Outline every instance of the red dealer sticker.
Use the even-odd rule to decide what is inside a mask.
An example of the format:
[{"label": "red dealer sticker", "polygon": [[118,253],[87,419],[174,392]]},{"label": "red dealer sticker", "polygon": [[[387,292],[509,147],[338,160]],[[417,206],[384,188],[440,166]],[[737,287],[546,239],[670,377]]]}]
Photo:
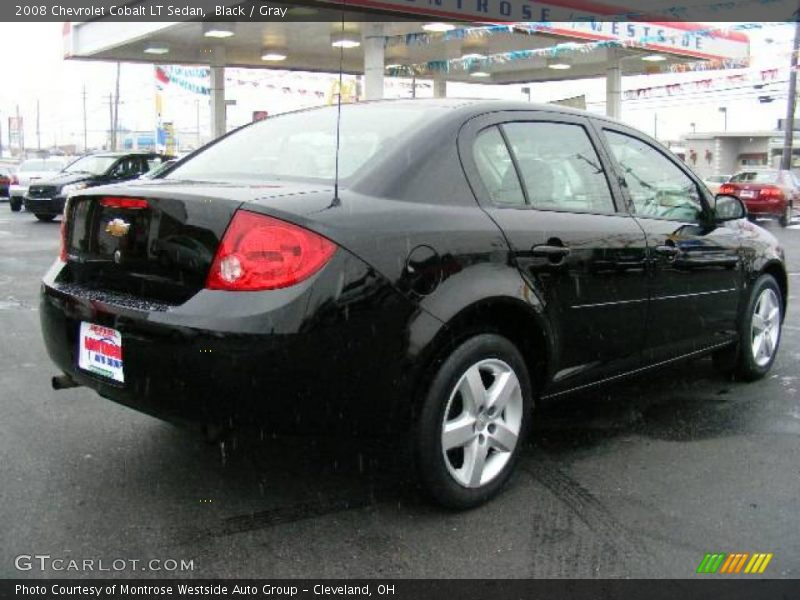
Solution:
[{"label": "red dealer sticker", "polygon": [[82,322],[80,327],[78,357],[78,367],[83,369],[124,384],[122,346],[122,337],[120,332],[114,329],[86,322]]}]

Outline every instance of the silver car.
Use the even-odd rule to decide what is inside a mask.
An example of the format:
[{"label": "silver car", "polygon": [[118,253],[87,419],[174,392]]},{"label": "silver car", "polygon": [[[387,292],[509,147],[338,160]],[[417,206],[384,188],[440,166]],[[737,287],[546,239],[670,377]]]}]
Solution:
[{"label": "silver car", "polygon": [[31,182],[42,179],[48,179],[60,172],[67,164],[66,160],[58,158],[37,158],[25,160],[21,163],[12,177],[9,191],[10,207],[12,211],[16,212],[20,210],[23,204],[23,199],[27,192]]}]

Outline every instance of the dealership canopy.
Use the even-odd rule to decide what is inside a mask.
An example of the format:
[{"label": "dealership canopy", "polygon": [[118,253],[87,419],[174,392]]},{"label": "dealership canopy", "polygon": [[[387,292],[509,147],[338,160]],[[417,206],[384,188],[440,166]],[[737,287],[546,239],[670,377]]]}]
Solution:
[{"label": "dealership canopy", "polygon": [[[621,76],[697,68],[698,62],[716,68],[746,64],[749,54],[749,39],[741,32],[691,23],[650,20],[618,21],[619,9],[605,4],[566,0],[530,3],[489,0],[469,3],[456,0],[417,3],[406,0],[317,0],[296,4],[247,3],[245,17],[236,16],[239,2],[217,0],[207,9],[205,21],[189,21],[177,14],[172,21],[148,20],[120,21],[109,15],[91,21],[64,25],[66,58],[178,65],[206,65],[211,67],[212,130],[215,136],[225,132],[225,67],[270,68],[338,73],[340,66],[345,73],[363,75],[366,99],[382,98],[385,76],[412,75],[433,79],[436,96],[445,96],[447,81],[493,84],[523,83],[605,76],[607,85],[607,114],[620,117],[622,99]],[[256,14],[264,8],[287,10],[283,18]],[[213,6],[232,9],[218,16]]]}]

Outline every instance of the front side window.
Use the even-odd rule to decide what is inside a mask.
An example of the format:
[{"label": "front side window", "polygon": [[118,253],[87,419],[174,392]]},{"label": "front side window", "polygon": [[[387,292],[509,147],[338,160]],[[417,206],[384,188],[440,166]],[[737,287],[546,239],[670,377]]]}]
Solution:
[{"label": "front side window", "polygon": [[703,207],[698,188],[690,177],[663,154],[645,142],[635,137],[608,130],[603,130],[611,150],[621,170],[634,206],[634,213],[638,216],[660,218],[685,221],[698,221],[702,213]]},{"label": "front side window", "polygon": [[518,165],[520,173],[530,204],[535,208],[546,210],[560,210],[576,212],[615,213],[613,198],[600,160],[585,129],[580,125],[560,123],[534,122],[508,123],[503,126]]},{"label": "front side window", "polygon": [[69,173],[100,175],[106,172],[117,159],[113,156],[89,156],[80,158],[68,165],[64,170]]},{"label": "front side window", "polygon": [[506,144],[498,128],[492,127],[481,132],[477,138],[473,150],[474,158],[479,174],[492,202],[499,205],[511,205],[521,206],[525,204],[525,199],[516,170]]}]

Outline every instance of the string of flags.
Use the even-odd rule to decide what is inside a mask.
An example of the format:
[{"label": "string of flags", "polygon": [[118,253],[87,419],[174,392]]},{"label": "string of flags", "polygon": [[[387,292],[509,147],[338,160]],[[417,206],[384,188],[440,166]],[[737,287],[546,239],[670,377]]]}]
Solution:
[{"label": "string of flags", "polygon": [[695,91],[710,90],[716,87],[729,86],[739,84],[750,84],[757,85],[772,82],[778,79],[780,73],[780,69],[766,69],[750,73],[740,73],[712,78],[634,89],[623,92],[623,99],[631,100],[669,96]]}]

